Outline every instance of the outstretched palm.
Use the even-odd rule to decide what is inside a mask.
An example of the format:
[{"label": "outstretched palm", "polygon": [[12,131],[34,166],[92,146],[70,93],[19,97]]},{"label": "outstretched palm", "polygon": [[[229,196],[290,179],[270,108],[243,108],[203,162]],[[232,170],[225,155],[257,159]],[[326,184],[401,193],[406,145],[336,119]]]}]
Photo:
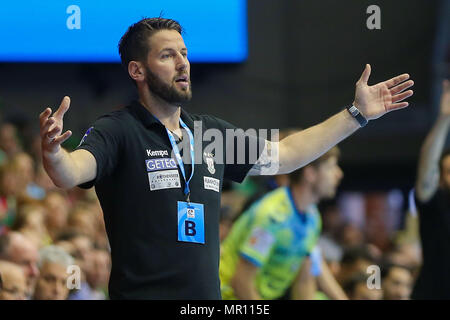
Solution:
[{"label": "outstretched palm", "polygon": [[376,119],[388,112],[404,108],[408,106],[408,102],[400,102],[414,94],[412,90],[403,91],[414,85],[413,80],[405,81],[409,79],[409,74],[403,74],[372,86],[367,84],[371,71],[371,67],[367,63],[366,67],[356,85],[355,98],[354,104],[368,120]]}]

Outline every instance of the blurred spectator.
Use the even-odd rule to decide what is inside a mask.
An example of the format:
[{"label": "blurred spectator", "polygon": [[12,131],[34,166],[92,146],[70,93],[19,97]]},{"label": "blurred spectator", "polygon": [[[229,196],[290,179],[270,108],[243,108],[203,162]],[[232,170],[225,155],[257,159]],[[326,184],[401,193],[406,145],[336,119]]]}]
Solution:
[{"label": "blurred spectator", "polygon": [[411,270],[408,267],[392,263],[388,263],[381,267],[381,280],[383,292],[383,300],[405,300],[409,299],[411,294],[413,281]]},{"label": "blurred spectator", "polygon": [[74,259],[75,260],[74,263],[78,262],[75,259],[74,254],[76,253],[76,249],[73,243],[67,240],[59,240],[55,242],[54,245],[59,247],[61,248],[71,255]]},{"label": "blurred spectator", "polygon": [[91,239],[95,239],[96,234],[98,229],[97,224],[98,221],[94,215],[96,213],[91,213],[88,206],[84,203],[78,203],[72,210],[69,214],[68,221],[68,227],[72,229],[76,229],[88,235]]},{"label": "blurred spectator", "polygon": [[16,172],[11,162],[7,162],[0,165],[0,226],[3,226],[5,228],[10,228],[14,222],[15,214],[17,203],[16,197],[19,191],[19,184]]},{"label": "blurred spectator", "polygon": [[27,287],[26,278],[22,268],[18,265],[14,263],[2,260],[0,260],[0,300],[25,300],[27,297]]},{"label": "blurred spectator", "polygon": [[95,246],[99,248],[109,249],[110,248],[107,236],[105,222],[104,223],[103,212],[100,203],[97,198],[98,197],[91,198],[92,193],[88,193],[88,196],[86,200],[86,208],[90,213],[94,221],[94,225],[95,233],[93,239]]},{"label": "blurred spectator", "polygon": [[69,204],[66,198],[63,193],[57,190],[54,190],[47,193],[44,202],[47,210],[46,211],[45,221],[46,227],[51,238],[55,240],[58,233],[65,229],[67,225],[68,216],[69,212]]},{"label": "blurred spectator", "polygon": [[35,168],[33,160],[31,156],[24,152],[19,152],[12,157],[11,161],[17,174],[18,180],[18,184],[20,195],[25,198],[38,199],[43,199],[45,195],[45,191],[34,182],[35,176]]},{"label": "blurred spectator", "polygon": [[420,267],[420,250],[416,244],[410,243],[400,244],[396,245],[389,251],[384,254],[385,259],[395,264],[402,265],[407,267],[413,271]]},{"label": "blurred spectator", "polygon": [[377,288],[370,289],[367,283],[369,275],[365,273],[355,273],[347,280],[343,287],[348,296],[352,300],[381,300],[383,297],[383,291],[380,289],[375,289]]},{"label": "blurred spectator", "polygon": [[51,245],[40,250],[40,257],[39,261],[40,273],[36,285],[33,298],[35,300],[66,300],[69,293],[69,289],[67,283],[68,274],[67,271],[68,266],[73,265],[74,259],[60,247]]},{"label": "blurred spectator", "polygon": [[378,260],[370,249],[368,245],[360,245],[355,247],[346,249],[344,252],[341,262],[340,272],[337,278],[339,283],[343,284],[347,283],[355,274],[367,274],[367,268],[372,265],[376,265]]},{"label": "blurred spectator", "polygon": [[368,242],[372,243],[382,250],[388,249],[390,244],[390,236],[388,232],[389,227],[387,221],[393,218],[388,215],[393,214],[389,208],[388,195],[384,192],[371,192],[365,195],[366,214],[365,221],[364,235]]},{"label": "blurred spectator", "polygon": [[[75,264],[79,266],[81,270],[81,288],[71,291],[68,300],[95,300],[100,298],[96,291],[97,288],[91,288],[87,280],[88,274],[92,274],[92,268],[95,268],[94,264],[99,262],[96,261],[95,254],[93,256],[94,245],[90,236],[89,236],[78,229],[67,229],[58,236],[55,245],[66,248],[69,252],[75,258]],[[104,267],[108,268],[108,264]]]},{"label": "blurred spectator", "polygon": [[339,209],[335,204],[329,204],[325,206],[322,202],[322,204],[318,206],[321,213],[322,221],[322,233],[319,239],[319,246],[321,249],[324,259],[328,265],[333,276],[337,277],[340,271],[340,262],[342,258],[343,252],[343,248],[336,239],[338,238],[336,234],[339,230],[342,224],[342,220]]},{"label": "blurred spectator", "polygon": [[17,232],[10,232],[0,236],[0,259],[15,263],[21,266],[27,278],[27,288],[28,296],[31,296],[32,292],[33,292],[36,280],[39,274],[39,270],[37,264],[39,255],[38,254],[38,249],[33,242],[23,235]]},{"label": "blurred spectator", "polygon": [[50,244],[51,240],[49,236],[44,222],[45,216],[45,208],[41,204],[37,203],[31,203],[29,204],[22,205],[18,208],[16,217],[13,225],[12,230],[19,232],[27,237],[39,248]]},{"label": "blurred spectator", "polygon": [[[17,134],[17,129],[13,124],[5,123],[0,126],[0,148],[4,153],[7,159],[12,157],[21,150],[21,148]],[[0,159],[1,164],[5,159]]]},{"label": "blurred spectator", "polygon": [[91,253],[91,263],[86,275],[87,282],[92,290],[92,300],[105,300],[110,273],[111,263],[110,255],[108,251],[99,249],[94,249]]},{"label": "blurred spectator", "polygon": [[352,223],[344,223],[346,224],[342,225],[339,231],[339,242],[345,250],[345,248],[353,248],[360,245],[361,243],[365,243],[365,236],[361,229],[356,225]]},{"label": "blurred spectator", "polygon": [[93,244],[91,238],[86,234],[79,230],[75,229],[66,229],[59,234],[55,241],[55,245],[61,246],[67,248],[72,248],[73,251],[66,251],[75,259],[75,263],[80,267],[84,274],[88,267],[90,254],[93,249]]}]

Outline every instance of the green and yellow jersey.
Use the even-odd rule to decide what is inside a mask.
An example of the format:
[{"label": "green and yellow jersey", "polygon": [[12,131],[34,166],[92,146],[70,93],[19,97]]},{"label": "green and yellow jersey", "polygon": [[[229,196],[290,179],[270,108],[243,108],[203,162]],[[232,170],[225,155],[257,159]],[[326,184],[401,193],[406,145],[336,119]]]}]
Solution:
[{"label": "green and yellow jersey", "polygon": [[250,207],[247,211],[242,214],[233,226],[229,234],[222,244],[220,263],[220,274],[222,295],[222,299],[236,299],[230,283],[240,257],[249,261],[259,268],[255,284],[258,291],[263,299],[276,299],[282,296],[291,285],[297,274],[303,260],[313,249],[317,243],[321,229],[321,222],[320,215],[315,205],[311,206],[304,212],[298,212],[294,204],[289,187],[281,187],[269,193]]}]

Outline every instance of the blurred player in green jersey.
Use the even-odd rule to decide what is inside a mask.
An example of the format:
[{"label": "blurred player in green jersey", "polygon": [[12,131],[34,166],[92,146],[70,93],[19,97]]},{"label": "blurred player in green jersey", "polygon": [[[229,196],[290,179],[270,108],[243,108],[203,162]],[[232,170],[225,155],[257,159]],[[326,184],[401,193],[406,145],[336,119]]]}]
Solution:
[{"label": "blurred player in green jersey", "polygon": [[[288,299],[314,299],[317,286],[331,299],[346,299],[347,297],[332,275],[320,254],[317,244],[321,229],[321,219],[316,205],[322,199],[334,197],[338,186],[344,174],[338,165],[339,150],[335,147],[318,159],[303,168],[289,174],[289,186],[281,187],[267,194],[256,202],[237,219],[222,246],[220,264],[220,274],[222,295],[222,299],[280,299],[288,293]],[[308,266],[306,272],[302,266]]]}]

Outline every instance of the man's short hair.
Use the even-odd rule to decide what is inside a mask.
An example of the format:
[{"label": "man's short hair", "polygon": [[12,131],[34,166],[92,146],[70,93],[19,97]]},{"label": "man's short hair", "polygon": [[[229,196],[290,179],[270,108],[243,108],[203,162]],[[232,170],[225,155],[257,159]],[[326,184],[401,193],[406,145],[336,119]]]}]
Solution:
[{"label": "man's short hair", "polygon": [[301,180],[303,176],[304,168],[308,166],[312,166],[316,168],[320,166],[320,164],[321,164],[326,161],[330,158],[334,156],[338,158],[339,158],[340,154],[340,149],[336,146],[332,148],[327,152],[320,157],[315,160],[311,162],[307,165],[290,173],[289,176],[289,180],[291,184],[298,184]]},{"label": "man's short hair", "polygon": [[344,252],[341,262],[342,265],[350,265],[357,262],[359,260],[365,260],[371,263],[375,263],[377,262],[377,258],[373,256],[373,255],[370,251],[367,245],[360,245],[362,246],[358,246],[347,248]]},{"label": "man's short hair", "polygon": [[407,270],[411,275],[413,271],[409,266],[408,266],[401,264],[395,263],[391,261],[387,260],[386,260],[382,262],[380,270],[381,271],[380,275],[382,280],[389,276],[390,272],[393,268],[399,268]]},{"label": "man's short hair", "polygon": [[128,65],[130,61],[145,61],[150,50],[149,43],[149,38],[155,33],[161,30],[174,30],[182,34],[183,30],[180,24],[175,20],[158,17],[156,18],[145,18],[130,26],[119,42],[119,52],[121,59],[122,66],[128,71]]},{"label": "man's short hair", "polygon": [[38,252],[40,256],[38,265],[40,269],[44,264],[49,262],[58,264],[67,267],[74,264],[74,258],[70,255],[62,248],[54,245],[50,245],[43,248]]}]

